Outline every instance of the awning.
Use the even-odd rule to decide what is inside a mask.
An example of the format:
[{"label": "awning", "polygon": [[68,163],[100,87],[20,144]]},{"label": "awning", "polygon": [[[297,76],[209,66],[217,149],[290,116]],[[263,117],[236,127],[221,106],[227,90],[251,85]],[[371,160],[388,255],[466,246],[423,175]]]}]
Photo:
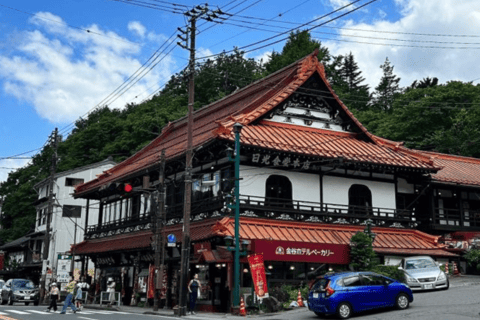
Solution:
[{"label": "awning", "polygon": [[[75,254],[82,255],[107,252],[131,250],[146,249],[151,247],[152,230],[145,231],[134,232],[111,236],[98,239],[94,239],[86,240],[72,247],[71,252],[75,249]],[[190,231],[191,241],[195,241],[203,239],[207,239],[213,237],[212,227],[219,219],[209,219],[211,220],[196,222],[192,222]],[[182,236],[182,229],[183,225],[179,224],[171,226],[167,226],[165,233],[167,234],[174,234],[179,242],[181,242]]]},{"label": "awning", "polygon": [[[290,261],[301,261],[301,256],[308,260],[307,256],[316,255],[320,258],[327,256],[331,257],[345,253],[346,248],[349,247],[351,237],[356,233],[365,229],[363,225],[347,225],[314,223],[242,217],[240,223],[240,238],[252,241],[254,245],[261,244],[254,249],[258,253],[266,248],[269,250],[276,249],[275,245],[279,244],[284,250],[284,255],[280,247],[278,254],[269,252],[270,256],[276,256],[279,261],[289,256]],[[373,246],[374,251],[384,254],[424,255],[445,256],[457,256],[446,250],[444,245],[438,243],[439,236],[433,236],[417,230],[381,227],[372,227],[372,231],[376,236]],[[224,218],[213,227],[214,232],[220,236],[234,236],[234,218]],[[320,250],[320,254],[311,252],[313,250]],[[291,249],[288,256],[287,249]]]},{"label": "awning", "polygon": [[207,250],[203,251],[199,254],[194,256],[194,258],[190,261],[193,263],[224,263],[231,262],[233,261],[233,257],[232,252],[229,251],[225,248],[219,247],[218,246],[216,250]]}]

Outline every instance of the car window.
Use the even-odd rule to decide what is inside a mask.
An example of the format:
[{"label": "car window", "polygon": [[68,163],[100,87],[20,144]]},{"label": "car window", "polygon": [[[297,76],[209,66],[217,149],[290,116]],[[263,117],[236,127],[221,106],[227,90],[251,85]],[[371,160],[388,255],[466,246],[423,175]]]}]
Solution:
[{"label": "car window", "polygon": [[347,287],[351,287],[360,286],[362,285],[359,276],[354,276],[352,277],[348,277],[343,279],[344,286]]},{"label": "car window", "polygon": [[384,283],[385,278],[379,276],[373,275],[364,275],[362,276],[363,284],[366,285],[383,285]]},{"label": "car window", "polygon": [[3,282],[0,282],[0,289],[2,289],[4,284]]},{"label": "car window", "polygon": [[24,279],[14,279],[12,283],[13,287],[17,288],[30,289],[34,289],[35,287],[34,283],[32,281]]},{"label": "car window", "polygon": [[407,260],[405,269],[407,270],[420,269],[427,268],[436,267],[436,265],[433,260],[427,259],[414,259],[410,260]]},{"label": "car window", "polygon": [[323,290],[327,285],[329,281],[328,279],[322,278],[316,281],[312,287],[312,290]]}]

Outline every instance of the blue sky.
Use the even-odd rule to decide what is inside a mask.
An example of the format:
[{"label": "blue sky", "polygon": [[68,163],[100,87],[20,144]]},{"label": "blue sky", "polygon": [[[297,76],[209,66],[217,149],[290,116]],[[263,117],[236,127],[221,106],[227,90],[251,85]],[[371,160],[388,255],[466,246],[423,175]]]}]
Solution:
[{"label": "blue sky", "polygon": [[[28,160],[9,157],[31,151],[25,156],[31,156],[40,149],[56,126],[64,136],[69,133],[70,124],[103,101],[107,101],[109,106],[119,108],[130,102],[139,103],[160,88],[162,84],[187,64],[188,53],[178,46],[162,59],[148,74],[115,100],[107,97],[141,66],[180,27],[185,26],[185,17],[178,13],[201,3],[189,0],[135,0],[139,5],[148,3],[157,9],[133,5],[132,1],[82,0],[1,0],[0,8],[0,182],[5,180],[9,171],[24,165]],[[388,58],[395,67],[394,71],[401,79],[401,86],[409,85],[414,80],[426,77],[438,77],[441,83],[452,80],[470,81],[479,78],[478,62],[480,46],[480,2],[471,0],[378,0],[354,12],[314,30],[313,35],[334,54],[353,53],[370,87],[375,88],[381,76],[380,65]],[[198,22],[200,32],[197,37],[197,57],[246,46],[320,17],[352,2],[356,2],[347,8],[317,21],[321,23],[365,4],[370,1],[326,0],[217,0],[208,4],[212,10],[219,7],[224,11],[235,15],[223,24]],[[281,37],[264,43],[266,47],[247,53],[248,58],[267,59],[272,50],[281,51],[285,41],[270,44]]]}]

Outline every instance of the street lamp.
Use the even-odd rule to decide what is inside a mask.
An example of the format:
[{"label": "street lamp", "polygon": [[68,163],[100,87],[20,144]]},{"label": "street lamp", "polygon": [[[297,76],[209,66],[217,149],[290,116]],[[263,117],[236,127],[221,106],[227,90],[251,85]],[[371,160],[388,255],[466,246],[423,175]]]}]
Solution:
[{"label": "street lamp", "polygon": [[234,277],[233,300],[233,306],[236,310],[240,304],[240,294],[239,290],[240,280],[240,250],[239,227],[240,222],[239,219],[240,213],[239,190],[239,183],[240,175],[239,177],[240,163],[240,134],[243,127],[240,123],[235,123],[233,126],[233,131],[235,135],[235,146],[233,158],[229,157],[235,164],[234,204],[235,216],[235,244],[234,267]]}]

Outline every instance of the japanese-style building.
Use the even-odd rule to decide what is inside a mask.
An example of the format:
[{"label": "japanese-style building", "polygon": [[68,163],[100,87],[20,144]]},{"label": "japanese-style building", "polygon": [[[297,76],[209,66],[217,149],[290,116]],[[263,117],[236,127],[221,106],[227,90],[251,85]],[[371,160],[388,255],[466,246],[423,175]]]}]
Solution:
[{"label": "japanese-style building", "polygon": [[[228,291],[232,288],[233,260],[226,238],[234,236],[234,219],[224,202],[232,194],[234,167],[225,150],[234,146],[233,124],[241,124],[240,153],[240,238],[246,253],[263,253],[269,285],[305,282],[328,269],[348,265],[350,237],[357,232],[364,230],[367,219],[373,220],[372,230],[376,235],[373,248],[385,263],[394,264],[405,255],[429,255],[442,262],[458,258],[457,254],[450,252],[438,241],[441,234],[451,231],[480,230],[480,221],[474,211],[477,207],[476,196],[480,190],[480,181],[465,183],[472,173],[480,173],[480,160],[410,150],[398,143],[371,134],[338,98],[327,81],[324,68],[314,53],[194,113],[193,146],[194,150],[191,216],[191,274],[199,272],[203,290],[199,302],[207,310],[224,310],[228,308]],[[148,275],[148,268],[153,262],[152,232],[155,213],[150,190],[158,184],[160,155],[163,149],[166,155],[166,234],[173,234],[182,239],[184,197],[185,156],[187,141],[187,117],[167,125],[156,139],[133,156],[90,181],[75,187],[75,197],[101,202],[98,223],[88,226],[83,242],[75,246],[76,254],[90,257],[96,264],[98,278],[113,277],[122,285],[125,304],[130,303],[137,277]],[[166,257],[168,286],[167,303],[171,306],[176,304],[177,283],[179,279],[180,242],[176,247],[168,248]],[[242,289],[251,286],[246,259],[242,258]],[[126,195],[116,187],[125,183],[132,185],[134,190]],[[465,163],[465,178],[458,172],[458,163]]]}]

